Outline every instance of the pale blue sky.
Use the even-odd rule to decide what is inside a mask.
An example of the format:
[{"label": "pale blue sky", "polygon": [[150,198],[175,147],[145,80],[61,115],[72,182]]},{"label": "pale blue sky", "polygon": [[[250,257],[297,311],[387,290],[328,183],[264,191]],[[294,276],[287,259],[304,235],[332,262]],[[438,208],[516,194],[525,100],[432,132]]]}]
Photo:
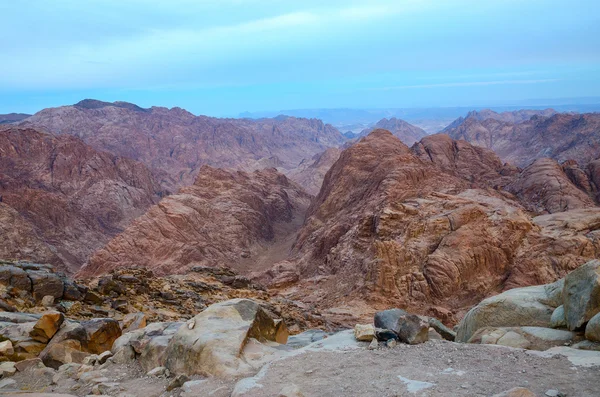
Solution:
[{"label": "pale blue sky", "polygon": [[181,106],[197,114],[234,115],[243,111],[271,110],[297,108],[462,106],[512,103],[526,99],[600,96],[600,1],[596,0],[373,0],[369,1],[183,0],[0,0],[0,113],[16,111],[34,112],[44,107],[70,104],[85,98],[131,101],[142,106]]}]

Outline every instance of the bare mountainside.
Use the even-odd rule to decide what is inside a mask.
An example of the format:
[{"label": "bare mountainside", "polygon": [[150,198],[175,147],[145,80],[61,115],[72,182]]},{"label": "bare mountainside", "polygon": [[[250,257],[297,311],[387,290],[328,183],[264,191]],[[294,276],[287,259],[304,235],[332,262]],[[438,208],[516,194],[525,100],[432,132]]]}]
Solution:
[{"label": "bare mountainside", "polygon": [[346,140],[337,129],[318,120],[282,116],[274,119],[221,119],[203,116],[196,116],[180,108],[169,109],[157,107],[146,109],[123,102],[110,103],[91,100],[85,100],[73,106],[45,109],[27,119],[27,124],[41,126],[56,134],[66,134],[75,135],[94,148],[143,162],[155,172],[163,185],[173,191],[179,187],[192,184],[201,166],[207,164],[215,167],[251,170],[273,167],[292,169],[305,160],[331,147],[340,145]]},{"label": "bare mountainside", "polygon": [[119,268],[137,266],[148,268],[159,274],[183,273],[195,266],[229,266],[243,272],[267,268],[276,261],[285,259],[290,249],[296,231],[301,225],[311,197],[297,185],[274,169],[267,169],[248,173],[240,171],[227,171],[203,165],[193,185],[181,189],[178,194],[167,197],[130,225],[127,229],[94,255],[80,272],[81,276],[97,275]]},{"label": "bare mountainside", "polygon": [[469,116],[444,131],[454,139],[463,139],[477,146],[485,147],[494,150],[502,160],[522,167],[526,167],[537,158],[550,157],[560,162],[574,160],[583,166],[600,157],[600,114],[595,113],[587,114],[556,114],[550,117],[534,116],[529,120],[517,123],[489,118],[481,120],[477,117]]},{"label": "bare mountainside", "polygon": [[36,129],[13,126],[0,127],[0,212],[3,226],[0,232],[4,243],[0,247],[0,258],[30,260],[55,264],[64,270],[75,271],[86,261],[90,253],[99,248],[124,229],[135,217],[142,214],[163,195],[160,187],[146,166],[139,162],[96,150],[71,135],[55,136]]},{"label": "bare mountainside", "polygon": [[497,112],[490,109],[483,109],[478,111],[474,110],[469,112],[466,117],[460,117],[444,129],[445,132],[462,124],[465,120],[470,118],[481,121],[492,119],[512,123],[518,123],[527,121],[534,116],[550,117],[558,113],[553,109],[536,110],[532,109],[523,109],[511,111]]},{"label": "bare mountainside", "polygon": [[10,113],[8,114],[0,114],[0,124],[5,124],[18,122],[27,118],[31,116],[32,115],[21,113]]},{"label": "bare mountainside", "polygon": [[374,127],[365,129],[360,133],[359,137],[363,137],[377,129],[384,129],[389,131],[396,136],[405,144],[409,146],[413,145],[428,134],[422,129],[403,120],[395,118],[391,118],[389,119],[385,118],[376,123]]},{"label": "bare mountainside", "polygon": [[303,300],[329,310],[329,315],[342,314],[355,317],[378,308],[396,306],[434,315],[451,322],[461,317],[462,311],[482,298],[512,287],[551,282],[599,254],[598,231],[599,208],[585,208],[532,218],[516,197],[506,191],[492,188],[508,183],[519,174],[519,170],[503,164],[493,152],[437,135],[425,138],[411,150],[388,131],[377,130],[343,152],[326,176],[321,190],[309,210],[290,259],[275,265],[262,279],[288,298]]}]

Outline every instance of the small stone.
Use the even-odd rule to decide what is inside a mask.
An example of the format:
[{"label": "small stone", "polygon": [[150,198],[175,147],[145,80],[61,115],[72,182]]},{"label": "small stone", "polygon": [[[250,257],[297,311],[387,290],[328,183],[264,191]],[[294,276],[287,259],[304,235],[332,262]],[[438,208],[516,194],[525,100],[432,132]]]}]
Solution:
[{"label": "small stone", "polygon": [[354,330],[354,335],[356,340],[361,341],[372,341],[375,337],[375,329],[373,325],[369,324],[356,324]]},{"label": "small stone", "polygon": [[94,354],[93,354],[84,358],[82,362],[83,365],[94,366],[98,361],[98,355]]},{"label": "small stone", "polygon": [[278,397],[304,397],[304,394],[303,394],[298,386],[294,384],[290,384],[281,389],[280,394],[279,392]]},{"label": "small stone", "polygon": [[45,367],[41,359],[39,358],[31,358],[33,359],[28,359],[15,363],[15,365],[16,369],[20,372],[24,372],[32,368],[41,368]]},{"label": "small stone", "polygon": [[528,389],[521,387],[516,387],[509,390],[500,393],[493,396],[491,397],[536,397],[536,395]]},{"label": "small stone", "polygon": [[159,367],[157,367],[147,372],[147,376],[157,377],[164,376],[167,370],[165,367],[161,366]]},{"label": "small stone", "polygon": [[167,387],[166,390],[168,391],[172,391],[172,390],[180,387],[185,383],[190,380],[186,375],[177,375],[173,380]]},{"label": "small stone", "polygon": [[392,348],[397,346],[397,342],[396,339],[390,339],[386,341],[386,345],[388,348]]},{"label": "small stone", "polygon": [[107,360],[113,356],[112,352],[110,351],[106,351],[98,355],[98,363],[100,364],[104,364]]},{"label": "small stone", "polygon": [[369,350],[374,350],[378,349],[379,345],[378,341],[375,337],[371,342],[368,347]]},{"label": "small stone", "polygon": [[195,325],[195,320],[192,318],[188,323],[188,329],[190,329],[190,330],[194,329]]},{"label": "small stone", "polygon": [[9,340],[5,340],[7,341],[0,342],[0,355],[7,356],[13,355],[14,353],[14,349],[11,341]]},{"label": "small stone", "polygon": [[551,397],[558,397],[564,395],[557,390],[555,389],[550,389],[545,392],[545,394],[546,396]]},{"label": "small stone", "polygon": [[9,362],[4,362],[0,363],[0,375],[3,377],[11,376],[15,374],[17,370],[14,362],[8,361]]},{"label": "small stone", "polygon": [[51,307],[54,305],[55,297],[51,295],[47,295],[43,297],[41,302],[42,306],[47,307]]},{"label": "small stone", "polygon": [[375,334],[378,341],[382,341],[384,342],[391,339],[397,339],[398,337],[396,333],[394,331],[386,329],[376,329]]}]

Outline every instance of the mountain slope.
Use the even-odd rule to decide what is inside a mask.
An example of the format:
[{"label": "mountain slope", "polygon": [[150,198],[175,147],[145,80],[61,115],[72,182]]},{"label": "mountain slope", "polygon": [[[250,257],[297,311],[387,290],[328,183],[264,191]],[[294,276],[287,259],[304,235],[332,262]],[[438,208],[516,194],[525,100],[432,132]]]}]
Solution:
[{"label": "mountain slope", "polygon": [[[94,150],[77,138],[69,136],[54,136],[35,129],[12,126],[0,127],[0,195],[3,203],[17,211],[35,230],[36,238],[44,242],[55,257],[51,262],[73,272],[86,261],[89,254],[101,246],[122,230],[136,217],[144,213],[147,208],[159,199],[163,193],[148,169],[141,163]],[[20,259],[45,261],[48,255],[39,251],[40,257],[34,252],[28,257],[14,257]]]},{"label": "mountain slope", "polygon": [[[505,179],[505,167],[493,153],[476,148],[464,142],[449,141],[443,136],[428,137],[410,149],[387,131],[377,130],[343,152],[326,176],[321,190],[309,210],[290,259],[276,265],[263,275],[263,280],[284,295],[328,309],[330,313],[357,316],[370,313],[375,309],[396,306],[432,314],[450,320],[460,317],[460,312],[484,297],[512,287],[552,281],[600,253],[600,244],[596,237],[600,208],[581,209],[535,218],[531,217],[515,196],[492,187]],[[450,148],[450,156],[423,156],[424,147]],[[480,174],[469,175],[469,170],[459,166],[464,158],[473,163],[470,170],[485,170]],[[508,171],[514,175],[519,171],[508,166]]]},{"label": "mountain slope", "polygon": [[195,266],[229,266],[246,273],[269,266],[287,255],[296,229],[300,226],[311,198],[300,187],[272,168],[250,173],[239,171],[228,171],[203,165],[193,185],[183,188],[176,194],[163,199],[95,254],[80,272],[81,277],[102,274],[116,268],[138,266],[147,268],[161,274],[181,273]]}]

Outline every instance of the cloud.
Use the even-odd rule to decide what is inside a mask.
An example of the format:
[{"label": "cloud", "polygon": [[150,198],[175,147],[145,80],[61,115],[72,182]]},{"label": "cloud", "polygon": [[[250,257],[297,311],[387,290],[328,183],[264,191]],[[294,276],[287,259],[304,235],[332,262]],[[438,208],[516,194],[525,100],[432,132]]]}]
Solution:
[{"label": "cloud", "polygon": [[377,91],[380,90],[384,91],[395,90],[432,88],[447,87],[461,87],[482,86],[505,85],[520,85],[535,84],[550,83],[560,81],[559,79],[532,79],[530,80],[510,80],[488,81],[464,82],[441,83],[431,84],[407,85],[376,88],[372,89]]}]

